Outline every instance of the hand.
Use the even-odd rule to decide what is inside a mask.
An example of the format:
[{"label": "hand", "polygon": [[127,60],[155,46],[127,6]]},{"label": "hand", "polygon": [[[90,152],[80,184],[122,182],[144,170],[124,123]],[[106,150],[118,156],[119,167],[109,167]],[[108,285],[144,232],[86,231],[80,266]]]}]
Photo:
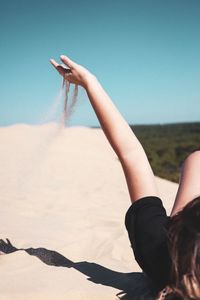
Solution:
[{"label": "hand", "polygon": [[9,253],[15,252],[16,251],[20,249],[18,249],[12,245],[10,241],[8,240],[10,239],[6,239],[6,243],[3,239],[0,239],[0,252],[8,254]]},{"label": "hand", "polygon": [[89,84],[90,80],[95,78],[89,71],[82,66],[78,64],[77,64],[67,57],[63,55],[61,55],[60,60],[69,68],[66,68],[63,66],[59,64],[53,59],[50,60],[51,64],[54,66],[61,76],[70,83],[80,85],[85,88],[87,88],[88,84]]}]

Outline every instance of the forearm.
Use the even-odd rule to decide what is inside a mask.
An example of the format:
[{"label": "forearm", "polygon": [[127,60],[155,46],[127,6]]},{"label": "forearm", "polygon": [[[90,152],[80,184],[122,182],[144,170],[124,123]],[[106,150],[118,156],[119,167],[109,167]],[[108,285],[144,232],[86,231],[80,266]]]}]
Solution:
[{"label": "forearm", "polygon": [[95,77],[92,77],[88,82],[85,88],[86,88],[87,94],[103,130],[107,138],[120,160],[121,160],[125,157],[130,153],[139,152],[137,151],[143,152],[143,149],[140,143],[132,131],[128,124],[119,112],[109,97]]},{"label": "forearm", "polygon": [[153,173],[144,150],[142,146],[125,120],[114,105],[109,97],[96,79],[92,79],[87,86],[86,89],[88,96],[105,134],[112,147],[118,156],[124,171],[131,200],[134,201],[146,196],[152,195],[157,195],[157,192]]}]

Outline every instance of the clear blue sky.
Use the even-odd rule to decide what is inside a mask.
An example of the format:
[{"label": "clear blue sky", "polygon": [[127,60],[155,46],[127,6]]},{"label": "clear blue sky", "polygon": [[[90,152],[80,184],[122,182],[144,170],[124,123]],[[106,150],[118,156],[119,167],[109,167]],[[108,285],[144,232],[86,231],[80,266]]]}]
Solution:
[{"label": "clear blue sky", "polygon": [[[49,110],[60,87],[61,79],[48,62],[51,57],[58,59],[61,54],[66,54],[95,73],[128,122],[133,124],[144,123],[159,123],[189,121],[200,121],[200,0],[79,0],[75,1],[61,0],[48,1],[28,0],[6,1],[1,0],[0,5],[0,51],[1,55],[0,72],[0,126],[16,123],[37,123],[45,112]],[[77,109],[72,118],[72,125],[98,125],[97,120],[85,96],[81,93]]]}]

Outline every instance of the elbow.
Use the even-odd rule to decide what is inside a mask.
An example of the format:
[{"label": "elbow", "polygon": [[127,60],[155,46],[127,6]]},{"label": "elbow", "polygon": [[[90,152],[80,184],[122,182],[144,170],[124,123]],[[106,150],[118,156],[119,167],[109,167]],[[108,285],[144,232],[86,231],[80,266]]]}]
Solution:
[{"label": "elbow", "polygon": [[121,153],[119,155],[119,159],[122,164],[126,163],[130,161],[132,162],[134,161],[138,162],[142,159],[143,160],[146,155],[144,150],[140,143],[137,147],[127,149]]}]

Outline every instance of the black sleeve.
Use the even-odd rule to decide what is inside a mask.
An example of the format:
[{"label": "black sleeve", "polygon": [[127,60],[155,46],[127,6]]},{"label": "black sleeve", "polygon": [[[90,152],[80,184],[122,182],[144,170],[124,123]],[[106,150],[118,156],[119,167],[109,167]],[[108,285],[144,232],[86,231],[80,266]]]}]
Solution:
[{"label": "black sleeve", "polygon": [[169,272],[170,262],[167,241],[167,228],[170,218],[166,216],[166,211],[164,207],[160,198],[151,196],[140,199],[134,202],[129,209],[126,214],[125,220],[125,224],[133,250],[136,260],[144,272],[156,282],[160,286],[165,286],[166,282],[169,278]]}]

